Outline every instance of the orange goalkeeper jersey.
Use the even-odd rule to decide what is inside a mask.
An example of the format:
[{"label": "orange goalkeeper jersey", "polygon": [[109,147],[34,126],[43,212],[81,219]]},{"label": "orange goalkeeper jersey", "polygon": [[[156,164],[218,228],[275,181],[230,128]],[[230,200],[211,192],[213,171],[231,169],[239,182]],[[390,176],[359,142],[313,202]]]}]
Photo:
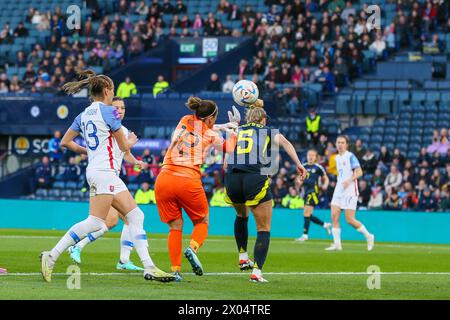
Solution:
[{"label": "orange goalkeeper jersey", "polygon": [[229,152],[234,149],[236,141],[236,135],[232,135],[231,141],[225,141],[221,135],[211,129],[202,121],[197,118],[193,115],[187,115],[182,118],[178,124],[173,135],[171,143],[164,158],[163,169],[169,170],[184,176],[200,176],[200,165],[204,163],[208,151],[210,147],[214,147],[225,152]]}]

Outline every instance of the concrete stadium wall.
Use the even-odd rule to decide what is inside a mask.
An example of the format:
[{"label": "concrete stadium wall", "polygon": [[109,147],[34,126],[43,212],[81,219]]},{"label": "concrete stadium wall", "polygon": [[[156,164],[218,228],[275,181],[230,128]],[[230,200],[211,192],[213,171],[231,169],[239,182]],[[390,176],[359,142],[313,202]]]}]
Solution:
[{"label": "concrete stadium wall", "polygon": [[[376,237],[376,241],[392,242],[450,244],[450,213],[400,212],[374,211],[358,211],[357,216]],[[85,218],[88,212],[88,203],[78,202],[48,201],[14,200],[0,199],[0,229],[11,228],[66,230],[73,224]],[[303,223],[302,210],[274,209],[271,233],[273,237],[290,238],[297,237],[302,231]],[[222,208],[212,207],[210,213],[210,235],[233,235],[234,221],[234,210],[230,208]],[[166,225],[160,222],[156,206],[152,205],[141,206],[146,215],[145,224],[146,231],[150,233],[167,233],[168,229]],[[363,240],[362,235],[347,225],[342,216],[342,239],[347,240]],[[310,239],[331,239],[322,228],[312,225],[310,231]],[[316,214],[319,218],[330,221],[329,210],[317,210]],[[256,228],[253,218],[251,218],[249,228],[250,236],[256,236]],[[190,233],[193,227],[188,218],[185,225],[185,232]],[[121,223],[113,231],[120,231]]]}]

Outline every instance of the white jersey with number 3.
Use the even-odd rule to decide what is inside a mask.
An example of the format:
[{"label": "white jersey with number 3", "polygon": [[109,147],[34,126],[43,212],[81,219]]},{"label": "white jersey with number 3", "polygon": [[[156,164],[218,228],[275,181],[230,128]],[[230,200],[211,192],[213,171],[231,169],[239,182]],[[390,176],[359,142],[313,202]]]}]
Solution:
[{"label": "white jersey with number 3", "polygon": [[88,155],[88,164],[87,171],[109,171],[117,173],[119,172],[124,153],[121,152],[113,135],[113,133],[122,127],[119,115],[115,107],[106,105],[99,102],[94,102],[85,109],[82,113],[78,115],[70,128],[75,131],[79,132],[84,138]]},{"label": "white jersey with number 3", "polygon": [[335,159],[338,173],[336,186],[335,189],[334,194],[344,197],[353,196],[358,196],[359,194],[357,180],[353,181],[347,188],[344,189],[343,182],[350,179],[353,175],[354,169],[359,168],[360,164],[356,156],[352,152],[346,151],[343,155],[338,154]]}]

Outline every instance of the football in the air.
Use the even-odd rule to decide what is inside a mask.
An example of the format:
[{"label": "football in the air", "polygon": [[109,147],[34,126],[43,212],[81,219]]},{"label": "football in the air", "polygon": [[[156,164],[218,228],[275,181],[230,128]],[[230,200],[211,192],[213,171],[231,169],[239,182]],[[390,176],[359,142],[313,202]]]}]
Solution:
[{"label": "football in the air", "polygon": [[259,91],[257,86],[254,82],[247,80],[241,80],[234,85],[232,93],[233,95],[233,99],[238,105],[247,107],[256,102],[259,96]]}]

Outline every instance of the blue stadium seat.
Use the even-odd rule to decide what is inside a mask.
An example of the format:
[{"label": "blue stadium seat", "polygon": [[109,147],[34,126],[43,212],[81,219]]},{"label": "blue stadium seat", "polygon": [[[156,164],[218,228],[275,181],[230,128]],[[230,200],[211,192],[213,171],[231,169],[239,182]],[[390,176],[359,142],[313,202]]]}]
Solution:
[{"label": "blue stadium seat", "polygon": [[393,143],[397,140],[396,139],[395,135],[385,135],[383,139],[383,142],[384,144],[389,143]]},{"label": "blue stadium seat", "polygon": [[354,88],[357,89],[367,89],[368,84],[366,80],[356,80],[353,85]]},{"label": "blue stadium seat", "polygon": [[373,127],[372,130],[372,135],[382,135],[384,132],[384,128],[381,126],[377,127],[379,126],[375,127]]},{"label": "blue stadium seat", "polygon": [[375,135],[372,135],[370,140],[372,144],[373,143],[380,143],[384,140],[383,139],[382,135],[378,134],[373,134]]},{"label": "blue stadium seat", "polygon": [[369,115],[376,115],[378,112],[378,104],[379,96],[372,94],[368,94],[365,100],[364,105],[364,114]]},{"label": "blue stadium seat", "polygon": [[411,134],[410,133],[410,129],[409,124],[408,122],[408,126],[400,126],[398,130],[398,133],[397,134],[402,136],[407,135]]},{"label": "blue stadium seat", "polygon": [[399,135],[397,138],[397,143],[404,143],[406,144],[409,140],[409,136],[407,135]]},{"label": "blue stadium seat", "polygon": [[340,114],[347,115],[349,114],[349,109],[351,98],[351,96],[349,95],[344,95],[340,94],[342,95],[338,95],[336,101],[336,114]]},{"label": "blue stadium seat", "polygon": [[139,185],[135,183],[130,183],[132,184],[128,184],[128,189],[131,191],[137,191],[139,189]]},{"label": "blue stadium seat", "polygon": [[55,181],[52,186],[52,187],[57,189],[61,189],[65,188],[65,183],[62,181]]},{"label": "blue stadium seat", "polygon": [[59,198],[61,195],[61,190],[59,189],[50,189],[48,193],[48,197],[50,197]]},{"label": "blue stadium seat", "polygon": [[70,198],[72,195],[72,190],[70,189],[64,189],[66,190],[62,190],[61,193],[61,197],[66,198]]},{"label": "blue stadium seat", "polygon": [[432,90],[438,89],[438,82],[431,80],[425,80],[424,83],[424,89],[434,89]]},{"label": "blue stadium seat", "polygon": [[391,127],[386,127],[385,130],[385,135],[391,135],[395,137],[396,133],[397,135],[397,129],[395,125],[395,127],[393,126],[389,126]]},{"label": "blue stadium seat", "polygon": [[66,183],[66,188],[69,189],[76,189],[78,185],[76,182],[70,181]]},{"label": "blue stadium seat", "polygon": [[395,100],[395,98],[394,94],[390,94],[383,92],[381,96],[380,95],[380,100],[378,106],[378,112],[380,115],[389,114],[393,112],[392,107]]},{"label": "blue stadium seat", "polygon": [[44,198],[48,196],[48,190],[44,189],[37,189],[35,193],[37,197],[44,197]]},{"label": "blue stadium seat", "polygon": [[381,87],[384,89],[395,89],[395,81],[391,80],[384,80],[383,82],[382,80]]}]

